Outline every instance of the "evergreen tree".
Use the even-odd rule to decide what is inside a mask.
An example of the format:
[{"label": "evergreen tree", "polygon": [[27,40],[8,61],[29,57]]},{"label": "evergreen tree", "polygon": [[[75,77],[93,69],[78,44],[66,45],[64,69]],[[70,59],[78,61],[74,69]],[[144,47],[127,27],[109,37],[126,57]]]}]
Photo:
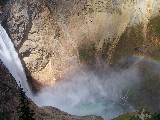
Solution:
[{"label": "evergreen tree", "polygon": [[20,120],[35,120],[34,115],[35,115],[34,111],[30,109],[29,105],[29,101],[27,100],[25,96],[25,92],[23,92],[23,88],[20,88],[20,103],[18,107],[19,119]]}]

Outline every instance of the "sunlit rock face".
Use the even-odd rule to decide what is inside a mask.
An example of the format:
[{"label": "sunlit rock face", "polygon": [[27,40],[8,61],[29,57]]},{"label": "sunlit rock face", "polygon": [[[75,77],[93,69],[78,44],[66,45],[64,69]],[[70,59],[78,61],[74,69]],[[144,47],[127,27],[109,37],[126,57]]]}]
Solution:
[{"label": "sunlit rock face", "polygon": [[[67,74],[77,70],[81,67],[88,65],[100,68],[106,64],[109,63],[117,62],[117,59],[129,54],[134,54],[135,48],[141,48],[142,50],[135,53],[144,53],[144,49],[143,44],[147,43],[146,41],[150,39],[150,34],[147,34],[149,30],[147,27],[149,20],[158,14],[158,9],[159,2],[156,0],[130,0],[132,1],[124,0],[125,1],[117,0],[115,1],[109,0],[37,0],[27,1],[29,0],[9,0],[7,4],[2,7],[5,14],[2,23],[7,28],[8,32],[14,43],[26,68],[28,75],[34,79],[34,82],[44,86],[54,84],[56,80],[63,78]],[[139,37],[134,36],[132,29],[140,34],[140,40],[136,41]],[[132,47],[128,47],[127,50],[123,48],[127,42],[129,45],[133,43]],[[114,51],[125,51],[122,55]],[[158,41],[159,39],[155,40],[153,36],[153,41]],[[122,44],[124,40],[126,43]],[[103,58],[104,62],[101,61]]]}]

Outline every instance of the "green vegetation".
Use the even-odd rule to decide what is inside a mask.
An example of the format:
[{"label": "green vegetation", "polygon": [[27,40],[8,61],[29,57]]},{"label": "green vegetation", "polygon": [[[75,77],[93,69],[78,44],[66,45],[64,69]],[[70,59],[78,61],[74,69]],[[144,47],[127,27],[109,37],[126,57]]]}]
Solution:
[{"label": "green vegetation", "polygon": [[160,36],[160,17],[156,17],[152,19],[151,19],[148,25],[148,26],[152,26],[153,32],[155,32],[158,36],[159,38]]},{"label": "green vegetation", "polygon": [[[112,61],[115,64],[113,65],[118,65],[118,67],[121,63],[122,62],[118,60],[122,60],[120,59],[124,58],[128,56],[140,53],[142,50],[142,46],[144,42],[143,32],[143,28],[142,24],[140,24],[135,26],[131,26],[127,28],[126,28],[125,32],[122,34],[118,43],[113,54]],[[127,64],[126,63],[121,66],[126,66],[127,68]]]},{"label": "green vegetation", "polygon": [[87,1],[85,5],[83,10],[85,14],[88,14],[94,12],[105,12],[112,13],[113,15],[113,13],[117,14],[121,14],[122,11],[121,10],[118,5],[114,5],[114,8],[113,5],[113,1],[111,0],[87,0]]},{"label": "green vegetation", "polygon": [[141,108],[138,112],[128,113],[121,115],[118,117],[112,120],[160,120],[160,113],[151,114],[148,110],[142,109]]},{"label": "green vegetation", "polygon": [[135,113],[127,113],[122,115],[121,115],[118,117],[112,120],[130,120]]},{"label": "green vegetation", "polygon": [[29,101],[26,99],[25,92],[23,92],[23,88],[19,88],[21,89],[20,94],[20,103],[18,107],[19,120],[35,120],[34,115],[35,115],[34,111],[30,109],[29,105]]},{"label": "green vegetation", "polygon": [[93,44],[85,45],[81,46],[79,49],[79,56],[80,60],[85,62],[89,62],[89,63],[93,61],[91,60],[94,60],[96,50],[95,49],[95,44],[91,43]]},{"label": "green vegetation", "polygon": [[6,120],[11,120],[10,117],[7,112],[3,111],[2,113],[0,110],[0,120],[3,120],[1,119]]},{"label": "green vegetation", "polygon": [[150,56],[156,60],[159,60],[160,58],[160,53],[159,55],[160,49],[160,17],[158,16],[153,18],[152,18],[148,24],[147,29],[148,29],[147,32],[147,38],[149,42],[148,44],[152,47],[150,47],[149,56]]}]

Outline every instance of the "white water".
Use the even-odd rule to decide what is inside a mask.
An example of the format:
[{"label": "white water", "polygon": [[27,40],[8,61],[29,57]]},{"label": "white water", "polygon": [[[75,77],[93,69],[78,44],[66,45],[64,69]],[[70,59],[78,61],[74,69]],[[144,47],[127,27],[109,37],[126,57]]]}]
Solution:
[{"label": "white water", "polygon": [[[108,71],[100,77],[89,71],[81,72],[83,73],[78,73],[74,76],[70,78],[63,83],[58,83],[54,86],[42,89],[35,97],[31,96],[31,92],[29,87],[27,81],[23,68],[13,44],[2,26],[0,26],[0,58],[13,76],[19,86],[21,85],[25,92],[27,91],[26,95],[32,99],[38,106],[53,106],[70,113],[78,115],[83,115],[94,114],[103,116],[107,120],[117,116],[122,113],[134,110],[133,106],[126,100],[128,96],[123,94],[123,90],[128,86],[131,86],[138,83],[140,78],[138,69],[133,66],[128,69],[119,71],[115,71],[108,67]],[[142,1],[140,5],[135,6],[135,12],[133,16],[141,15],[145,10],[145,5]],[[133,23],[138,23],[142,21],[146,18],[150,17],[146,10],[145,16],[143,17],[137,17],[140,19],[132,19]],[[152,6],[157,6],[155,0]],[[152,0],[148,0],[149,2],[152,2]],[[139,8],[141,10],[139,13]],[[155,9],[151,10],[154,11]]]},{"label": "white water", "polygon": [[132,68],[127,69],[118,71],[113,70],[109,67],[106,72],[100,76],[97,75],[93,72],[89,71],[85,71],[85,70],[78,73],[76,73],[71,77],[51,87],[44,88],[38,95],[34,98],[35,103],[39,106],[53,106],[58,108],[71,114],[84,116],[85,115],[95,115],[102,116],[105,120],[109,120],[117,116],[126,112],[133,111],[134,109],[132,105],[127,101],[128,96],[129,92],[124,92],[125,90],[127,91],[126,87],[130,86],[134,86],[136,84],[140,81],[139,74],[139,72],[137,68],[132,67]]},{"label": "white water", "polygon": [[88,71],[82,71],[67,79],[63,82],[57,83],[56,85],[42,89],[36,96],[32,96],[32,92],[29,88],[25,74],[21,63],[17,53],[11,40],[2,26],[0,26],[0,58],[13,76],[19,86],[21,85],[25,92],[27,96],[33,100],[38,106],[53,106],[58,108],[69,113],[77,115],[97,115],[101,116],[105,118],[105,120],[109,120],[125,112],[134,110],[134,108],[126,101],[127,93],[124,94],[123,91],[126,87],[136,83],[139,81],[139,73],[137,69],[133,67],[129,69],[119,71],[115,71],[110,68],[107,69],[106,73],[102,74],[100,78],[92,72]]},{"label": "white water", "polygon": [[18,85],[22,87],[24,92],[26,92],[26,95],[29,97],[31,97],[31,93],[27,80],[26,76],[24,71],[20,60],[17,53],[11,40],[3,27],[0,24],[0,58],[5,66],[7,67],[9,71],[15,79]]}]

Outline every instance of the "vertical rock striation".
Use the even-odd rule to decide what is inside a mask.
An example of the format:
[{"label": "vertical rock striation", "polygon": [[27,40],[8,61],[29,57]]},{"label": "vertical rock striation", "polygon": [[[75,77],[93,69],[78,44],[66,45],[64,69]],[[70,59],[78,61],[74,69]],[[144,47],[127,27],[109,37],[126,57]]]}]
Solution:
[{"label": "vertical rock striation", "polygon": [[[147,40],[146,30],[147,32],[147,25],[150,18],[157,14],[158,6],[159,2],[155,0],[146,0],[126,1],[96,0],[31,0],[33,1],[25,0],[8,0],[6,3],[1,5],[2,10],[4,14],[3,16],[2,23],[8,31],[8,33],[13,41],[19,53],[20,57],[23,62],[27,72],[27,76],[33,79],[34,84],[38,85],[43,86],[54,84],[55,81],[63,78],[65,75],[70,73],[87,64],[100,68],[108,63],[112,63],[115,58],[114,54],[116,49],[122,39],[122,35],[127,31],[129,27],[133,27],[138,24],[142,24],[142,38]],[[89,49],[89,54],[85,52],[83,52]],[[104,62],[101,61],[105,58]]]}]

